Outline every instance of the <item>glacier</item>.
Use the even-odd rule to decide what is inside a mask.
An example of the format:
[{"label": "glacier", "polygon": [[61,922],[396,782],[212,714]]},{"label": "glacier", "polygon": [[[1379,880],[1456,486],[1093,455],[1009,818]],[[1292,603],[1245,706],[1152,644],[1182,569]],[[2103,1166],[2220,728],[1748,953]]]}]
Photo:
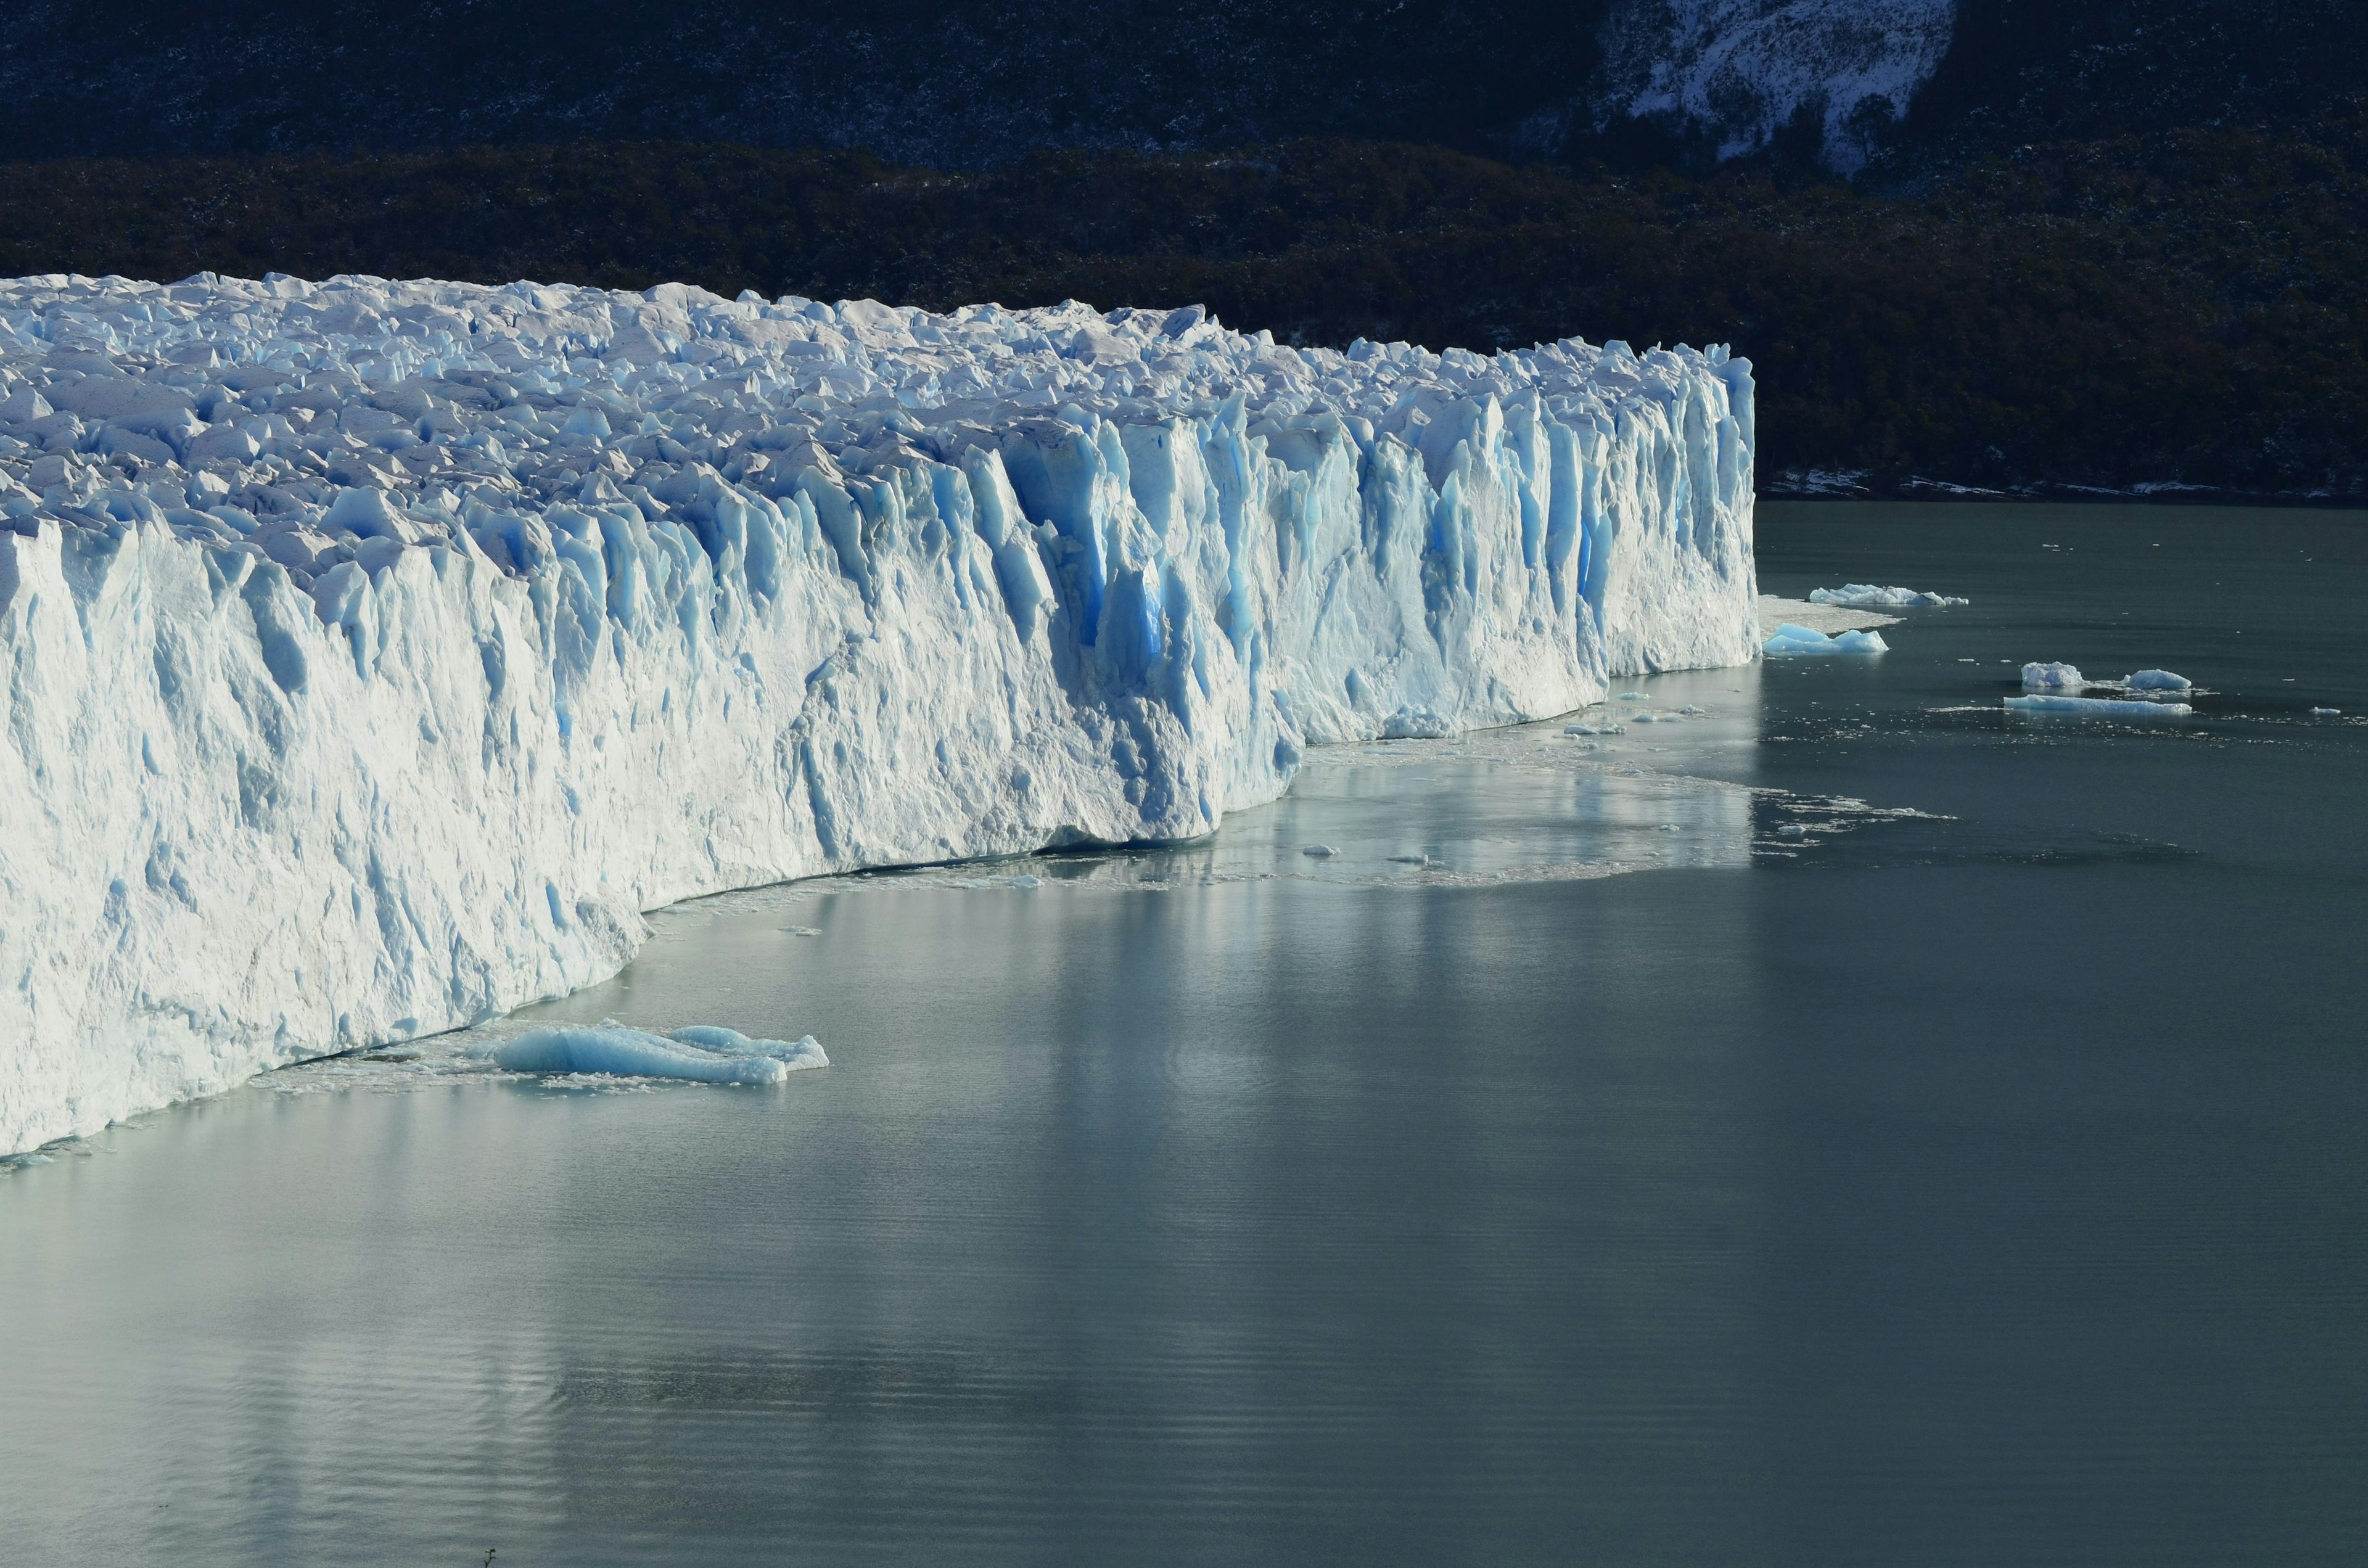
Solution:
[{"label": "glacier", "polygon": [[922,309],[700,291],[200,275],[173,285],[51,274],[0,283],[0,1151],[31,1148],[295,1061],[464,1026],[605,979],[637,949],[646,911],[694,895],[867,867],[1005,856],[1066,845],[1192,838],[1287,789],[1305,746],[1381,736],[1432,736],[1564,713],[1601,699],[1616,676],[1755,657],[1751,367],[1725,351],[1563,342],[1486,356],[1390,344],[1299,349],[1181,309]]}]

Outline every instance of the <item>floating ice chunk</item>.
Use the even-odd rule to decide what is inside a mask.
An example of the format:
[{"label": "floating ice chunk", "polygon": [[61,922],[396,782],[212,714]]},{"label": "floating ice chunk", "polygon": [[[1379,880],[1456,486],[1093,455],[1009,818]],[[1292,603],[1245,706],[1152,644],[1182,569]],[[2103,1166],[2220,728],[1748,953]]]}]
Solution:
[{"label": "floating ice chunk", "polygon": [[1801,824],[1780,824],[1775,831],[1779,836],[1789,837],[1804,836],[1805,829]]},{"label": "floating ice chunk", "polygon": [[1613,735],[1626,733],[1626,725],[1615,722],[1583,722],[1565,726],[1565,735],[1581,736]]},{"label": "floating ice chunk", "polygon": [[714,1026],[691,1026],[669,1031],[667,1040],[732,1057],[765,1057],[783,1063],[791,1072],[829,1066],[825,1051],[812,1034],[792,1041],[756,1040],[730,1028]]},{"label": "floating ice chunk", "polygon": [[1787,622],[1778,627],[1775,633],[1763,644],[1763,653],[1769,657],[1816,656],[1845,654],[1878,654],[1889,651],[1880,633],[1870,631],[1844,631],[1830,637],[1808,628]]},{"label": "floating ice chunk", "polygon": [[2313,716],[2339,716],[2343,712],[2340,709],[2330,707],[2314,707],[2309,710]]},{"label": "floating ice chunk", "polygon": [[532,1074],[580,1074],[675,1078],[722,1084],[768,1084],[780,1082],[791,1069],[786,1062],[763,1054],[734,1056],[685,1044],[610,1022],[598,1027],[571,1025],[533,1028],[518,1036],[475,1048],[471,1054],[489,1059],[507,1071]]},{"label": "floating ice chunk", "polygon": [[1850,583],[1839,590],[1820,588],[1811,591],[1810,603],[1856,608],[1877,609],[1919,607],[1952,607],[1969,605],[1970,599],[1893,586],[1889,587]]},{"label": "floating ice chunk", "polygon": [[2144,691],[2187,691],[2192,689],[2193,684],[2186,677],[2162,669],[2148,669],[2136,672],[2128,676],[2124,684],[2129,689]]},{"label": "floating ice chunk", "polygon": [[1303,846],[1302,854],[1310,858],[1327,858],[1336,856],[1338,852],[1335,846],[1320,844]]},{"label": "floating ice chunk", "polygon": [[2006,698],[2003,702],[2009,710],[2028,714],[2048,714],[2121,718],[2189,715],[2193,711],[2189,704],[2154,700],[2090,698],[2041,694]]},{"label": "floating ice chunk", "polygon": [[2021,668],[2021,683],[2027,690],[2054,691],[2078,691],[2089,684],[2077,666],[2063,663],[2026,663]]}]

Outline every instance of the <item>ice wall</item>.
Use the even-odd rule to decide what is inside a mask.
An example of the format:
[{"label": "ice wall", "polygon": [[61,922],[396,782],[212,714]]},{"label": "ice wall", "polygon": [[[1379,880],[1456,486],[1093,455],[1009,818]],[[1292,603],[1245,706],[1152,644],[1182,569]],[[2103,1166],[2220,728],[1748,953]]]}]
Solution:
[{"label": "ice wall", "polygon": [[1573,341],[1487,358],[1393,345],[1304,351],[1226,331],[1199,312],[919,310],[700,293],[201,277],[173,286],[50,275],[0,284],[0,1151],[24,1148],[307,1056],[461,1025],[604,978],[635,950],[643,911],[697,893],[859,867],[1006,854],[1067,843],[1192,837],[1286,789],[1304,745],[1380,734],[1429,734],[1552,715],[1600,697],[1609,677],[1753,656],[1752,386],[1746,360]]}]

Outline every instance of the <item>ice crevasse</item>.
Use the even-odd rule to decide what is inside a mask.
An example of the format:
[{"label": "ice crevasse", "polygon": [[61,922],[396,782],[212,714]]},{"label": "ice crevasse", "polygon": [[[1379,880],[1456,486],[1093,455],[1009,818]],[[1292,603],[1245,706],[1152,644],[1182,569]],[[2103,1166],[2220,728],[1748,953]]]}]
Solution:
[{"label": "ice crevasse", "polygon": [[1724,352],[1561,343],[1486,357],[1395,345],[1297,350],[1185,310],[922,310],[704,292],[206,276],[168,286],[51,274],[0,285],[0,1150],[22,1149],[305,1057],[462,1025],[605,978],[637,949],[646,911],[694,894],[856,868],[1007,854],[1081,842],[1190,838],[1286,789],[1304,745],[1528,721],[1583,706],[1622,675],[1746,662],[1755,654],[1750,367]]}]

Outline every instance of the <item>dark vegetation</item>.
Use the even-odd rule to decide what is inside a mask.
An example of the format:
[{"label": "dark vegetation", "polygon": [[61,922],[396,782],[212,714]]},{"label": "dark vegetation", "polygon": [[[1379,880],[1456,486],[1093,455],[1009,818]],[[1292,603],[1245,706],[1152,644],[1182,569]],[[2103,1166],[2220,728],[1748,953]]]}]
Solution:
[{"label": "dark vegetation", "polygon": [[[225,0],[173,7],[144,0],[10,0],[0,33],[0,154],[15,158],[211,152],[395,151],[586,140],[723,142],[782,148],[864,146],[884,158],[951,168],[993,167],[1046,145],[1165,151],[1232,147],[1307,136],[1421,142],[1499,155],[1520,149],[1622,162],[1694,162],[1710,145],[1677,128],[1625,125],[1596,137],[1604,26],[1655,14],[1654,0]],[[2358,0],[1955,0],[1952,41],[1884,162],[1908,174],[2031,142],[2315,114],[2357,91],[2368,61],[2368,8]]]},{"label": "dark vegetation", "polygon": [[1301,343],[1343,345],[1360,335],[1486,349],[1563,336],[1735,344],[1759,369],[1763,481],[1806,469],[1864,470],[1877,490],[1918,479],[1983,486],[2181,484],[2258,494],[2368,494],[2368,113],[2283,132],[2227,129],[2043,146],[1968,165],[1899,199],[1742,169],[1704,178],[1497,163],[1428,147],[1305,140],[1240,156],[1064,152],[972,175],[882,166],[861,153],[782,153],[738,146],[624,143],[490,148],[399,155],[74,160],[0,165],[0,275],[65,269],[172,279],[200,270],[579,281],[631,289],[677,278],[714,289],[920,303],[1206,303],[1227,324]]},{"label": "dark vegetation", "polygon": [[144,0],[11,0],[0,36],[0,146],[10,156],[427,148],[586,140],[723,142],[784,148],[863,146],[884,157],[946,167],[987,167],[1042,146],[1224,147],[1312,134],[1474,145],[1583,90],[1598,61],[1597,28],[1611,0],[223,0],[176,7]]}]

